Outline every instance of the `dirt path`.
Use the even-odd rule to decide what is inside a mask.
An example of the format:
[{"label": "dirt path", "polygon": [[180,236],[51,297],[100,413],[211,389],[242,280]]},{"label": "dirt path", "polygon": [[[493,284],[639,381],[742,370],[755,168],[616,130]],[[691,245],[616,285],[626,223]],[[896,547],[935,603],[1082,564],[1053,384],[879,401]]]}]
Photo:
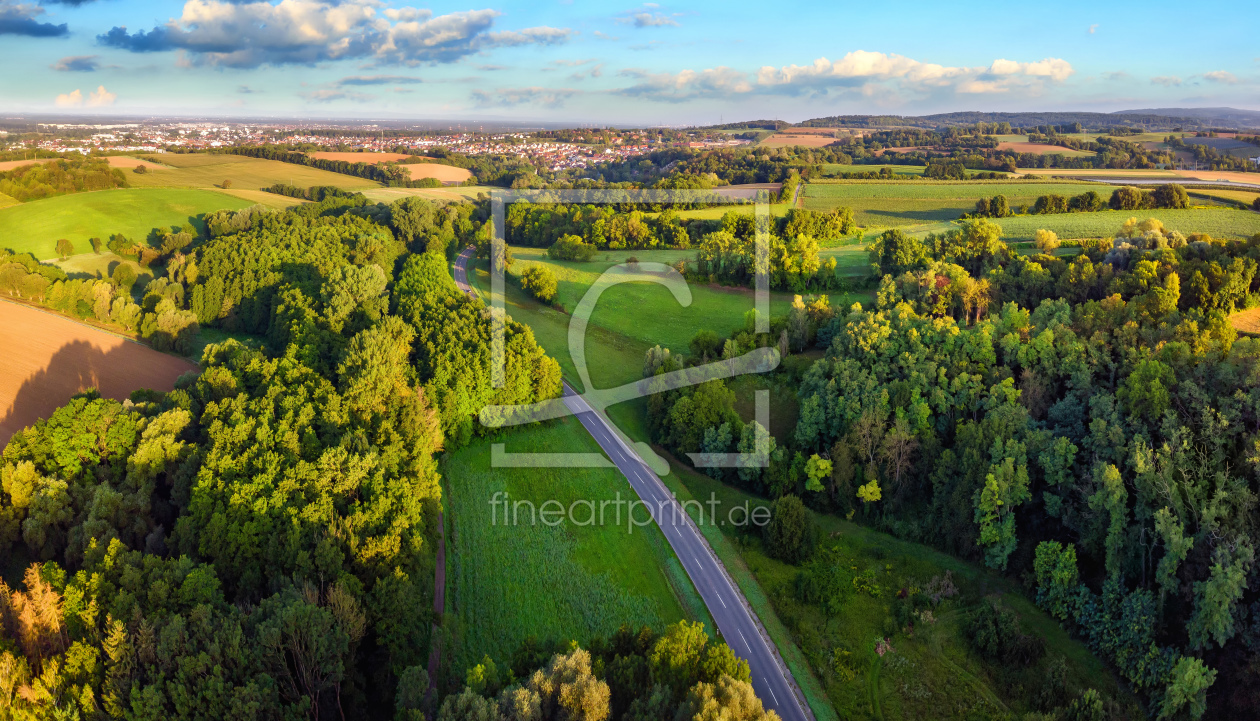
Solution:
[{"label": "dirt path", "polygon": [[179,376],[196,368],[195,363],[156,351],[147,346],[117,335],[79,323],[52,312],[0,299],[0,382],[0,448],[6,445],[14,433],[49,415],[78,392],[94,387],[105,397],[123,400],[139,387],[169,392]]}]

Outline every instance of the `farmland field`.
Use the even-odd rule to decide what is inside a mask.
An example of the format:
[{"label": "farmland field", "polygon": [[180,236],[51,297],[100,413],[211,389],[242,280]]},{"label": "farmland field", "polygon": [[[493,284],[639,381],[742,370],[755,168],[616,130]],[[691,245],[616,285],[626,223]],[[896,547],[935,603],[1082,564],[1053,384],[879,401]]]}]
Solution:
[{"label": "farmland field", "polygon": [[128,173],[128,182],[135,187],[152,187],[173,188],[177,187],[218,188],[227,179],[235,189],[258,190],[279,183],[294,185],[300,187],[331,186],[349,190],[356,190],[380,187],[379,183],[365,179],[285,162],[236,155],[199,153],[193,154],[166,153],[152,156],[171,168],[151,168],[146,174]]},{"label": "farmland field", "polygon": [[1178,230],[1186,234],[1201,232],[1220,238],[1244,238],[1260,232],[1260,213],[1238,209],[1212,208],[1207,209],[1123,211],[1108,211],[1051,215],[1021,216],[994,220],[1003,228],[1004,240],[1011,242],[1031,240],[1037,229],[1053,230],[1063,239],[1095,238],[1113,236],[1120,231],[1122,225],[1128,217],[1156,218],[1162,221],[1168,230]]},{"label": "farmland field", "polygon": [[760,146],[773,148],[790,146],[821,147],[836,142],[835,129],[831,128],[791,128],[779,131],[767,137],[760,142]]},{"label": "farmland field", "polygon": [[838,206],[851,207],[855,220],[860,226],[901,226],[955,220],[963,213],[973,211],[977,200],[1001,194],[1006,196],[1011,206],[1032,205],[1040,195],[1055,194],[1070,196],[1093,190],[1108,197],[1114,188],[1097,184],[978,181],[942,183],[897,181],[840,181],[808,184],[805,189],[805,207],[814,210],[827,210]]},{"label": "farmland field", "polygon": [[194,364],[174,356],[161,353],[117,335],[81,324],[54,313],[7,301],[0,301],[0,347],[22,351],[0,353],[0,450],[15,432],[47,416],[81,390],[95,386],[104,397],[125,400],[134,389],[145,388],[168,391],[180,375],[196,368]]},{"label": "farmland field", "polygon": [[19,253],[30,252],[40,259],[56,257],[55,244],[60,237],[70,239],[79,253],[91,250],[88,240],[91,236],[105,238],[114,233],[121,233],[131,239],[144,239],[155,227],[177,225],[191,220],[197,225],[202,214],[221,209],[238,209],[252,205],[251,201],[213,190],[185,189],[130,188],[64,195],[30,202],[0,210],[0,246]]},{"label": "farmland field", "polygon": [[1048,155],[1055,154],[1070,157],[1092,157],[1097,154],[1090,151],[1078,150],[1051,144],[1030,143],[1031,142],[999,142],[998,150],[1012,150],[1019,153],[1029,153],[1041,155]]},{"label": "farmland field", "polygon": [[[566,509],[576,501],[635,499],[634,493],[616,468],[492,468],[491,443],[504,443],[507,453],[533,452],[598,453],[600,448],[573,417],[514,430],[511,434],[474,443],[453,453],[441,468],[445,478],[459,480],[447,483],[446,498],[452,529],[448,550],[448,592],[457,622],[445,624],[454,633],[453,658],[448,666],[461,672],[488,654],[502,666],[529,635],[542,640],[589,642],[595,636],[609,637],[620,625],[661,627],[684,618],[699,620],[714,628],[700,599],[656,526],[628,528],[614,523],[614,506],[608,506],[606,524],[578,525],[567,519],[559,525],[530,524],[527,505],[517,508],[516,525],[505,525],[501,504],[493,517],[489,501],[495,492],[504,491],[513,502],[529,501],[537,507],[554,498]],[[586,505],[579,505],[572,518],[579,524],[586,519]]]},{"label": "farmland field", "polygon": [[417,180],[427,178],[434,178],[445,183],[458,183],[463,182],[471,178],[473,174],[469,170],[435,162],[431,163],[421,163],[409,164],[400,166],[407,169],[412,180]]},{"label": "farmland field", "polygon": [[1220,199],[1243,203],[1247,205],[1251,205],[1257,197],[1260,197],[1260,191],[1248,190],[1233,190],[1209,188],[1205,189],[1191,187],[1187,189],[1192,199],[1196,196],[1204,196],[1209,198]]}]

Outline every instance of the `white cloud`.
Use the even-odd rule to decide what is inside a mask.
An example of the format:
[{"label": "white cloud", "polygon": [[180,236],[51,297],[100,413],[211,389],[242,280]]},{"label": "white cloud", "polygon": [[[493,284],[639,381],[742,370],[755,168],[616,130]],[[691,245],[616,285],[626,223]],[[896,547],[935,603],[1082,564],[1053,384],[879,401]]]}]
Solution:
[{"label": "white cloud", "polygon": [[873,84],[890,84],[904,91],[923,93],[947,90],[968,94],[991,93],[1004,93],[1016,90],[1039,92],[1045,83],[1061,83],[1075,72],[1066,60],[1049,58],[1034,62],[1020,62],[1004,59],[995,60],[989,67],[954,67],[920,61],[899,55],[859,50],[850,52],[837,61],[819,58],[809,65],[792,65],[780,67],[764,66],[757,74],[758,85],[767,88],[776,88],[784,92],[826,92],[831,89],[858,89]]},{"label": "white cloud", "polygon": [[1160,85],[1166,87],[1180,86],[1182,84],[1182,80],[1176,76],[1157,76],[1151,78],[1152,84]]},{"label": "white cloud", "polygon": [[481,107],[528,105],[539,105],[550,108],[557,108],[562,106],[566,100],[580,92],[574,89],[559,88],[527,87],[525,88],[500,88],[491,92],[478,90],[474,91],[471,96],[475,103]]},{"label": "white cloud", "polygon": [[1238,78],[1228,71],[1218,70],[1205,73],[1201,76],[1208,81],[1229,84],[1237,84]]},{"label": "white cloud", "polygon": [[361,102],[368,101],[374,99],[371,95],[344,90],[328,89],[321,89],[307,92],[299,93],[300,96],[309,101],[314,102],[327,103],[342,100],[349,100]]},{"label": "white cloud", "polygon": [[490,9],[464,11],[435,16],[431,10],[414,8],[382,9],[379,0],[284,0],[235,3],[228,0],[186,0],[182,16],[147,32],[128,33],[125,27],[116,27],[97,38],[101,44],[141,52],[187,50],[195,63],[250,68],[265,64],[309,64],[338,59],[373,59],[379,63],[411,65],[452,62],[489,48],[535,44],[551,45],[563,42],[573,35],[572,30],[546,27],[494,32],[490,31],[500,12]]},{"label": "white cloud", "polygon": [[55,100],[55,105],[63,107],[81,106],[83,102],[83,96],[81,90],[76,89],[70,93],[58,95]]},{"label": "white cloud", "polygon": [[112,105],[116,100],[116,95],[108,91],[102,84],[94,91],[90,92],[85,101],[84,95],[80,89],[76,89],[69,93],[57,95],[54,102],[58,107],[79,107],[85,104],[89,107],[98,107]]},{"label": "white cloud", "polygon": [[1093,24],[1089,26],[1089,34],[1095,34],[1097,29],[1099,26],[1099,24]]},{"label": "white cloud", "polygon": [[116,101],[116,95],[107,91],[102,84],[88,96],[87,105],[95,107],[111,105]]},{"label": "white cloud", "polygon": [[615,91],[619,94],[633,96],[643,96],[662,101],[677,102],[706,97],[727,97],[733,94],[742,94],[750,92],[755,88],[747,74],[724,66],[700,71],[685,70],[675,74],[667,73],[651,73],[636,69],[629,69],[619,72],[621,76],[634,78],[640,81],[632,86]]}]

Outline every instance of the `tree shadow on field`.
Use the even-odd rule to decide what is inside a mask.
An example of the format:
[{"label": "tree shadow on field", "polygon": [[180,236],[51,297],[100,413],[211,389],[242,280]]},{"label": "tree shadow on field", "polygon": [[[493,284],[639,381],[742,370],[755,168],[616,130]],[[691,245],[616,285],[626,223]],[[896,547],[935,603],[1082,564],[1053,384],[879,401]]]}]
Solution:
[{"label": "tree shadow on field", "polygon": [[170,390],[176,375],[158,372],[144,363],[138,363],[135,350],[122,345],[105,352],[85,340],[76,340],[65,344],[50,358],[45,367],[23,380],[9,408],[0,408],[0,449],[4,448],[14,434],[41,419],[45,419],[77,393],[90,388],[97,388],[102,396],[121,400],[127,398],[131,391],[146,387]]}]

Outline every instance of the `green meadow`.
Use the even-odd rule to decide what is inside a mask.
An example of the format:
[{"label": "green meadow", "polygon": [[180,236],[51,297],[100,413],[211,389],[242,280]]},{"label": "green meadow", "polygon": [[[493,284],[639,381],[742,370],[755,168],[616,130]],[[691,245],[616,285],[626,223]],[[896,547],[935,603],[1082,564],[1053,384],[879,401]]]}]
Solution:
[{"label": "green meadow", "polygon": [[202,188],[221,188],[224,181],[229,181],[232,189],[257,190],[281,183],[302,187],[319,186],[332,186],[348,190],[380,188],[380,183],[366,179],[285,162],[227,154],[196,153],[184,154],[166,153],[142,157],[153,157],[168,167],[151,167],[143,175],[127,170],[128,182],[134,187],[175,188],[181,187]]},{"label": "green meadow", "polygon": [[1089,213],[1019,216],[994,220],[1002,227],[1004,240],[1014,242],[1031,241],[1037,228],[1055,231],[1061,239],[1078,239],[1108,237],[1119,233],[1125,220],[1130,217],[1159,219],[1169,231],[1178,230],[1185,234],[1204,233],[1221,238],[1246,238],[1260,232],[1260,212],[1230,208],[1194,208],[1180,210],[1104,211]]},{"label": "green meadow", "polygon": [[1093,190],[1108,197],[1114,188],[1097,184],[993,181],[920,182],[896,181],[828,181],[811,183],[806,186],[804,204],[807,209],[826,210],[836,207],[848,207],[853,210],[855,221],[861,226],[903,226],[954,220],[964,213],[973,211],[977,200],[1004,194],[1011,206],[1032,205],[1039,196],[1049,194],[1069,196]]},{"label": "green meadow", "polygon": [[192,222],[200,228],[200,217],[206,213],[222,209],[238,209],[250,206],[253,202],[218,191],[205,189],[145,188],[128,188],[66,195],[34,201],[0,209],[0,247],[21,253],[30,252],[40,259],[56,258],[55,243],[60,238],[69,239],[74,245],[76,254],[90,252],[89,237],[105,238],[117,232],[133,239],[143,239],[155,228]]},{"label": "green meadow", "polygon": [[[700,620],[713,629],[711,618],[659,529],[652,525],[632,528],[614,524],[614,506],[607,506],[607,523],[587,525],[530,523],[528,501],[536,509],[553,499],[567,510],[575,501],[630,500],[636,497],[616,468],[492,468],[491,445],[503,442],[506,452],[599,453],[599,447],[573,416],[557,421],[525,427],[476,442],[449,455],[442,465],[448,521],[448,607],[452,613],[444,627],[454,640],[449,668],[463,671],[488,654],[503,668],[526,637],[586,644],[593,638],[610,636],[621,625],[662,627],[681,619]],[[506,493],[513,504],[515,525],[506,523],[502,505],[492,511],[489,501],[497,491]],[[584,504],[572,516],[579,524],[586,520]]]}]

